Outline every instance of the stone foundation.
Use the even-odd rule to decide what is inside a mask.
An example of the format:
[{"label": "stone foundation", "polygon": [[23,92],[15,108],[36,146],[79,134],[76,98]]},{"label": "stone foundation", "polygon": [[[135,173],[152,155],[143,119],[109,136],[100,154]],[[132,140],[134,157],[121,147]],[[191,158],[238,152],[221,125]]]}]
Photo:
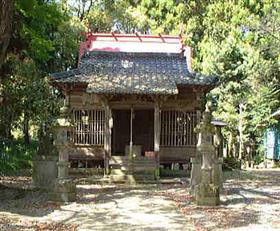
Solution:
[{"label": "stone foundation", "polygon": [[52,188],[57,178],[58,173],[57,166],[58,157],[56,156],[36,156],[36,159],[34,159],[33,164],[33,168],[32,177],[34,186],[43,189],[48,189]]},{"label": "stone foundation", "polygon": [[214,160],[212,176],[212,181],[214,185],[219,187],[220,191],[222,189],[223,185],[223,174],[222,169],[223,159],[221,158],[219,158]]},{"label": "stone foundation", "polygon": [[220,204],[219,189],[219,187],[217,187],[213,184],[207,184],[201,183],[195,187],[195,198],[197,205],[210,206],[216,206]]},{"label": "stone foundation", "polygon": [[191,158],[192,167],[191,172],[191,193],[194,194],[195,188],[195,186],[199,184],[201,180],[201,171],[202,157],[200,156],[198,156],[194,158]]},{"label": "stone foundation", "polygon": [[55,182],[54,186],[53,191],[49,193],[49,198],[51,201],[60,202],[71,202],[76,201],[76,186],[72,180],[68,179],[59,179]]}]

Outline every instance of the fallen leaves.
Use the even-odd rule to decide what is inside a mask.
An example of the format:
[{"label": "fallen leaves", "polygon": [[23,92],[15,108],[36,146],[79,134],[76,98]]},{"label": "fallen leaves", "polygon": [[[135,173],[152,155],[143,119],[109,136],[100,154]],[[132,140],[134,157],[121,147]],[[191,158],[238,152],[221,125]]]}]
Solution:
[{"label": "fallen leaves", "polygon": [[53,222],[40,222],[25,220],[21,220],[14,218],[0,217],[0,230],[11,231],[33,230],[40,231],[76,231],[78,226],[79,225],[73,224],[65,224]]},{"label": "fallen leaves", "polygon": [[[263,177],[261,181],[259,176],[253,179],[253,174],[251,174],[251,181],[241,181],[237,178],[230,179],[225,185],[223,192],[221,196],[223,202],[221,206],[215,207],[197,206],[195,205],[193,196],[189,192],[189,187],[176,184],[164,186],[162,187],[161,194],[166,196],[173,200],[178,209],[185,215],[187,221],[193,223],[197,230],[201,231],[210,230],[216,230],[218,229],[223,230],[235,227],[246,227],[252,224],[265,224],[273,226],[276,224],[275,219],[280,223],[280,219],[277,216],[269,215],[265,221],[262,217],[265,217],[264,210],[274,205],[273,210],[277,212],[277,208],[280,209],[279,186],[275,182],[279,181],[280,172],[279,171],[273,174],[273,178],[267,181],[267,177]],[[266,176],[266,172],[261,172],[262,176]]]},{"label": "fallen leaves", "polygon": [[65,224],[59,223],[34,223],[32,228],[34,227],[36,231],[68,231],[76,231],[78,226],[76,225]]}]

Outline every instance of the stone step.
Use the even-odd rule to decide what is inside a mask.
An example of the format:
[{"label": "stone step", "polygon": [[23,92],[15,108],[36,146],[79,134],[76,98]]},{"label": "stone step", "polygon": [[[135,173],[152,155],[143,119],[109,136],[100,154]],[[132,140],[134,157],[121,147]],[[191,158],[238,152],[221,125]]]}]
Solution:
[{"label": "stone step", "polygon": [[[154,176],[156,171],[156,169],[133,169],[133,174],[140,175],[149,175]],[[128,169],[111,169],[110,172],[111,175],[127,175],[131,173],[132,171]]]},{"label": "stone step", "polygon": [[125,175],[111,175],[109,176],[110,182],[117,183],[154,183],[152,184],[157,183],[157,182],[154,176],[150,175],[143,175],[127,174]]},{"label": "stone step", "polygon": [[104,168],[70,168],[69,171],[69,176],[72,178],[77,179],[75,178],[80,178],[94,176],[103,176],[104,174]]},{"label": "stone step", "polygon": [[132,169],[141,171],[139,170],[155,170],[156,168],[156,166],[154,165],[146,165],[135,164],[131,165],[111,165],[110,168],[113,169],[129,170]]},{"label": "stone step", "polygon": [[126,163],[121,163],[109,164],[109,165],[114,167],[123,166],[130,166],[128,165],[143,167],[141,166],[148,167],[155,167],[157,166],[156,163],[146,163],[132,162],[128,163],[130,162],[124,162]]},{"label": "stone step", "polygon": [[121,157],[117,156],[119,157],[112,157],[110,158],[109,163],[110,165],[119,164],[126,164],[132,161],[133,163],[146,164],[156,164],[156,163],[155,159],[151,159],[146,157],[137,158],[139,157],[132,159],[134,160],[131,160],[127,157]]},{"label": "stone step", "polygon": [[164,169],[160,169],[160,176],[163,177],[186,177],[190,176],[190,171],[188,170],[176,170]]}]

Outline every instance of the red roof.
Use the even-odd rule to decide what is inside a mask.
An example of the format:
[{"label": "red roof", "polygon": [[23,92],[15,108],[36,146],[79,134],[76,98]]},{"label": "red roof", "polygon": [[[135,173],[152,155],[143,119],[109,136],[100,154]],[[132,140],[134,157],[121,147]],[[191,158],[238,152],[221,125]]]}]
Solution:
[{"label": "red roof", "polygon": [[157,35],[141,35],[137,33],[133,34],[126,34],[104,33],[99,33],[95,34],[91,33],[85,33],[86,37],[86,40],[80,44],[80,57],[87,51],[99,51],[122,52],[133,52],[156,53],[181,53],[185,50],[185,46],[183,45],[181,36]]}]

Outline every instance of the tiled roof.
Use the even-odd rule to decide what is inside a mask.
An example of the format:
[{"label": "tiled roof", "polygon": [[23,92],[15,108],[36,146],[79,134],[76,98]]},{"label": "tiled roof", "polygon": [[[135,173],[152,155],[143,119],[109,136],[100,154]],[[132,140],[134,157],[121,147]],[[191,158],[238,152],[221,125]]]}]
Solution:
[{"label": "tiled roof", "polygon": [[53,78],[52,82],[63,83],[87,83],[87,93],[111,93],[134,94],[177,94],[178,92],[177,85],[213,85],[217,82],[216,78],[195,73],[189,72],[185,57],[182,57],[178,54],[156,53],[139,53],[92,51],[84,55],[80,62],[79,68],[69,71],[51,74]]}]

